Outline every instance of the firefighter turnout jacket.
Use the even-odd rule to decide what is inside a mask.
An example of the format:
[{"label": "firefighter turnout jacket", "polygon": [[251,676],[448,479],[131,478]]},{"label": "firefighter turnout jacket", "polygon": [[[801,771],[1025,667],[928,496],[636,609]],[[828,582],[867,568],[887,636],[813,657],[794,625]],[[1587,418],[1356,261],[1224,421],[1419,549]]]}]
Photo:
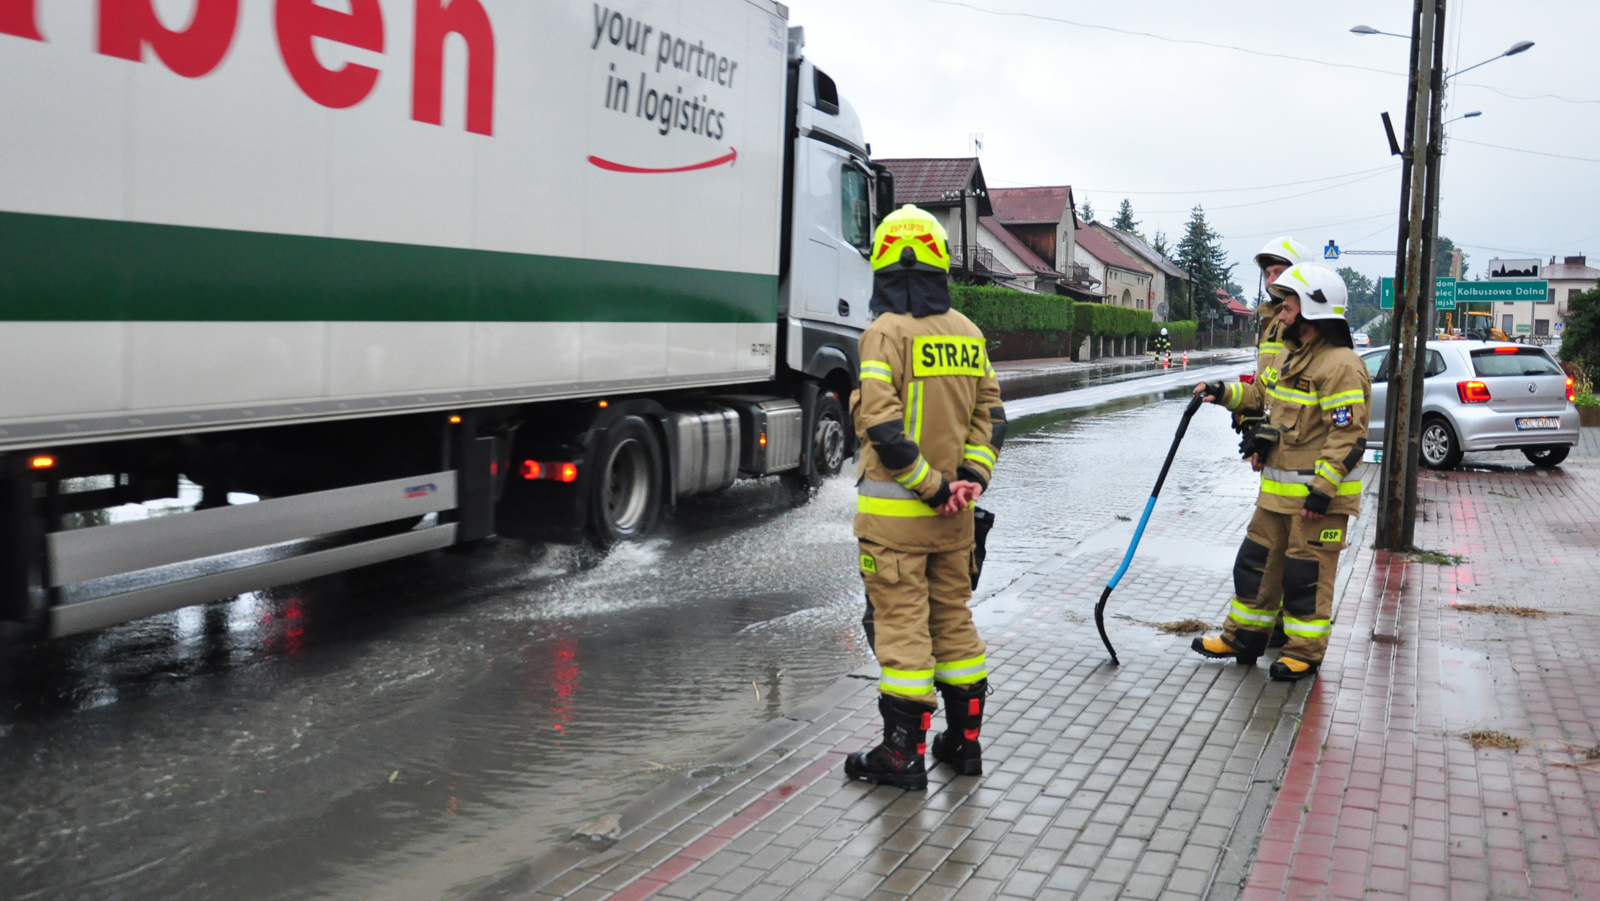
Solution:
[{"label": "firefighter turnout jacket", "polygon": [[1277,317],[1282,308],[1282,301],[1263,301],[1256,310],[1263,320],[1258,341],[1258,353],[1256,381],[1264,386],[1276,385],[1280,374],[1280,367],[1287,350],[1284,334],[1286,328]]},{"label": "firefighter turnout jacket", "polygon": [[1359,512],[1363,473],[1362,461],[1370,412],[1371,384],[1366,368],[1353,350],[1332,345],[1318,333],[1299,346],[1289,343],[1282,355],[1272,362],[1282,369],[1251,384],[1236,382],[1225,384],[1221,401],[1231,411],[1268,408],[1267,424],[1278,431],[1278,439],[1264,457],[1258,508],[1288,514],[1299,511],[1313,492],[1328,500],[1326,513],[1354,515]]},{"label": "firefighter turnout jacket", "polygon": [[860,338],[860,389],[852,398],[852,414],[861,448],[855,530],[860,539],[898,550],[928,553],[970,549],[973,541],[973,517],[970,511],[942,518],[936,510],[950,497],[949,482],[973,480],[987,487],[1004,438],[1005,420],[998,384],[981,331],[959,311],[949,310],[917,318],[909,313],[882,313]]}]

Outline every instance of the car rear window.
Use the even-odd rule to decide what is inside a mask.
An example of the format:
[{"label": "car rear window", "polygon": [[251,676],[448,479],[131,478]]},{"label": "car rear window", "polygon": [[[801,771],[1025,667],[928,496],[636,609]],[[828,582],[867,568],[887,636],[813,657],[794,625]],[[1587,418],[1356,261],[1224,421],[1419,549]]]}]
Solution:
[{"label": "car rear window", "polygon": [[1543,350],[1536,348],[1515,348],[1515,353],[1506,348],[1472,350],[1471,355],[1476,374],[1480,376],[1526,376],[1561,375],[1564,373]]}]

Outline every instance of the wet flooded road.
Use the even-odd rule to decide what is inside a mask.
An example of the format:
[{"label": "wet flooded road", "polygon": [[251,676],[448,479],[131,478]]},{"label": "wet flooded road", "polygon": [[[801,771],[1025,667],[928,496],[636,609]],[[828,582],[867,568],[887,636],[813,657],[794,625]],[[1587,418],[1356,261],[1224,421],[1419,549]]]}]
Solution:
[{"label": "wet flooded road", "polygon": [[[45,646],[5,650],[0,675],[0,895],[7,898],[259,898],[436,897],[486,880],[717,751],[867,660],[858,624],[862,602],[850,527],[854,487],[841,478],[803,507],[791,507],[777,484],[749,483],[682,507],[665,533],[583,570],[572,550],[507,541],[470,556],[439,554],[184,611]],[[1153,378],[1015,402],[1013,434],[985,505],[998,514],[982,594],[994,592],[1059,546],[1140,511],[1184,403],[1163,393],[1240,366]],[[1232,456],[1236,440],[1223,415],[1197,416],[1166,491],[1192,489],[1198,468]]]}]

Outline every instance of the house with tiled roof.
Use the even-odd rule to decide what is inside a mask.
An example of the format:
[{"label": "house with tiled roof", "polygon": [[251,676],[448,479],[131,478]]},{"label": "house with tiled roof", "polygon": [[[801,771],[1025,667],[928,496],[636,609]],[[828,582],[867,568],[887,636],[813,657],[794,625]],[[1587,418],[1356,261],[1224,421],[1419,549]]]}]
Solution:
[{"label": "house with tiled roof", "polygon": [[953,278],[962,281],[985,283],[1003,283],[1015,277],[1016,273],[996,261],[993,250],[980,243],[981,218],[994,215],[978,157],[956,158],[913,158],[876,160],[893,174],[896,204],[914,204],[939,217],[949,236]]},{"label": "house with tiled roof", "polygon": [[1055,290],[1079,299],[1097,301],[1101,299],[1100,283],[1076,257],[1074,237],[1077,221],[1073,211],[1075,205],[1071,186],[1052,186],[994,189],[990,190],[990,200],[995,211],[994,220],[1039,258],[1063,276]]},{"label": "house with tiled roof", "polygon": [[1086,266],[1091,277],[1099,280],[1102,302],[1133,309],[1152,310],[1152,287],[1153,275],[1136,259],[1125,253],[1103,234],[1079,221],[1074,234],[1078,260]]},{"label": "house with tiled roof", "polygon": [[1095,221],[1090,228],[1109,240],[1128,256],[1137,261],[1152,276],[1149,297],[1151,311],[1158,322],[1173,318],[1170,314],[1170,299],[1180,291],[1179,283],[1188,281],[1188,274],[1138,236]]},{"label": "house with tiled roof", "polygon": [[1004,286],[1035,293],[1056,294],[1056,286],[1066,277],[1036,254],[1030,247],[993,217],[980,217],[979,244],[992,252],[997,268],[1005,268],[1014,273],[1010,279],[1003,282]]}]

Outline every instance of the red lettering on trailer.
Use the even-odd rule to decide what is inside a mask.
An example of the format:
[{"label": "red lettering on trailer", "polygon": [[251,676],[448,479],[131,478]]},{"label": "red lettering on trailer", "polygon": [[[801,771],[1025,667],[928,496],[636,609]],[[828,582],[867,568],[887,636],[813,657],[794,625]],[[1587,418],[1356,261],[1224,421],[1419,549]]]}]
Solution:
[{"label": "red lettering on trailer", "polygon": [[159,20],[151,6],[153,0],[99,0],[99,53],[142,63],[146,44],[176,74],[190,78],[198,78],[211,72],[221,63],[231,45],[236,30],[240,0],[197,0],[193,18],[187,28],[180,31],[169,30]]},{"label": "red lettering on trailer", "polygon": [[319,62],[313,50],[313,38],[320,38],[378,53],[384,51],[384,28],[379,0],[351,0],[351,12],[347,13],[317,5],[313,0],[278,0],[275,12],[275,23],[280,53],[291,76],[304,93],[315,102],[331,108],[347,108],[358,104],[371,93],[380,73],[371,67],[348,63],[338,70],[328,69]]},{"label": "red lettering on trailer", "polygon": [[466,131],[492,136],[493,129],[495,66],[495,40],[489,17],[478,0],[417,0],[413,69],[413,120],[442,126],[442,88],[445,39],[452,33],[461,34],[467,45],[468,54]]},{"label": "red lettering on trailer", "polygon": [[41,41],[45,40],[37,27],[36,0],[0,0],[0,34],[4,34]]}]

